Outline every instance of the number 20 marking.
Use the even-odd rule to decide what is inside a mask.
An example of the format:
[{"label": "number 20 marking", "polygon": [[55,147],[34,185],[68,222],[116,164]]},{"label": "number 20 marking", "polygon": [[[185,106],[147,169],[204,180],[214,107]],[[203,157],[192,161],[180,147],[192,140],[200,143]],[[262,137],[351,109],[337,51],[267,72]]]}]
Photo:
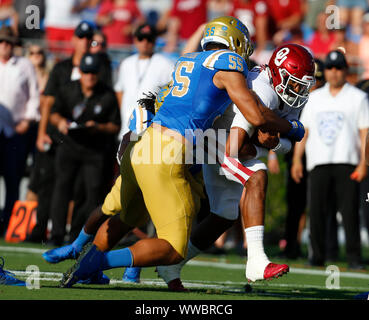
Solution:
[{"label": "number 20 marking", "polygon": [[183,69],[187,73],[192,73],[194,66],[195,63],[190,61],[181,61],[175,71],[175,82],[180,85],[175,85],[172,90],[172,95],[178,97],[182,97],[188,93],[190,82],[190,78],[187,76],[181,75]]}]

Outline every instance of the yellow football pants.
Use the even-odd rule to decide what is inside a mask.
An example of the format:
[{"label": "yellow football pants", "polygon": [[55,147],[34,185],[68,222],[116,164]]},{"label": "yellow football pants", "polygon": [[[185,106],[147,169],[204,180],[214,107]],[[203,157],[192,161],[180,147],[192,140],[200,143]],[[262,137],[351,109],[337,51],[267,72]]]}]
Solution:
[{"label": "yellow football pants", "polygon": [[[200,208],[200,197],[203,197],[203,185],[195,180],[188,170],[189,166],[184,163],[185,153],[185,145],[172,137],[165,135],[150,126],[139,141],[130,143],[122,158],[121,167],[121,177],[118,177],[111,191],[105,199],[102,210],[104,214],[114,215],[120,212],[121,221],[133,227],[145,225],[150,217],[156,229],[158,238],[165,239],[174,247],[176,251],[184,257],[187,250],[187,243],[189,239],[193,217]],[[201,178],[201,173],[197,176]]]}]

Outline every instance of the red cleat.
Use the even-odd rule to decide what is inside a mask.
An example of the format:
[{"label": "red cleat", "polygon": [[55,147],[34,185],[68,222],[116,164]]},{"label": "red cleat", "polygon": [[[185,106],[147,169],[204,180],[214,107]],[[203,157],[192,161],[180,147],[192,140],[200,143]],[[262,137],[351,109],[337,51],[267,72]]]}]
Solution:
[{"label": "red cleat", "polygon": [[285,264],[278,264],[272,263],[268,261],[263,263],[258,262],[258,261],[254,259],[252,260],[248,260],[246,266],[246,279],[250,282],[254,282],[260,280],[270,280],[274,278],[278,278],[289,271],[289,266]]},{"label": "red cleat", "polygon": [[269,263],[266,267],[264,271],[264,279],[267,280],[271,280],[271,279],[280,277],[285,274],[289,272],[289,266],[285,264],[281,264]]},{"label": "red cleat", "polygon": [[171,280],[167,285],[169,290],[175,292],[189,292],[189,290],[184,287],[180,279],[178,278]]}]

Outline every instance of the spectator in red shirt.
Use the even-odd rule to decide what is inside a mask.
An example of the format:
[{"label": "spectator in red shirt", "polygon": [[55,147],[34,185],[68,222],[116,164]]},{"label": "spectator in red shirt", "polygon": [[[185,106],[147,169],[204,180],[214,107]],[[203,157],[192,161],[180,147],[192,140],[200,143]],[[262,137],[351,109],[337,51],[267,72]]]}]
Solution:
[{"label": "spectator in red shirt", "polygon": [[269,31],[275,45],[280,45],[283,41],[289,34],[290,31],[296,28],[300,28],[301,23],[303,18],[303,12],[301,2],[301,0],[266,0],[268,7],[269,14],[271,18],[271,22],[269,26]]},{"label": "spectator in red shirt", "polygon": [[242,21],[247,27],[249,31],[252,41],[256,43],[256,49],[252,57],[253,59],[257,59],[260,53],[265,50],[268,38],[268,6],[266,0],[235,0],[232,15]]},{"label": "spectator in red shirt", "polygon": [[[361,77],[364,81],[369,79],[369,49],[368,51],[369,45],[369,13],[366,13],[363,17],[363,33],[360,41],[359,44],[358,55],[360,63],[361,62],[363,70],[363,75],[362,73]],[[368,228],[369,226],[369,219],[368,221]],[[369,84],[369,82],[366,83]]]},{"label": "spectator in red shirt", "polygon": [[144,21],[144,18],[137,5],[135,0],[104,0],[98,12],[97,19],[97,24],[101,26],[104,33],[107,37],[107,42],[109,46],[114,45],[129,45],[133,43],[132,32],[136,25]]},{"label": "spectator in red shirt", "polygon": [[70,42],[73,36],[75,28],[81,21],[80,15],[74,11],[75,7],[78,3],[78,0],[65,0],[61,1],[49,0],[45,0],[45,15],[44,22],[46,34],[46,39],[49,47],[49,51],[65,54],[70,54],[73,50]]},{"label": "spectator in red shirt", "polygon": [[102,0],[82,0],[77,3],[77,4],[74,9],[74,12],[76,12],[80,14],[81,18],[83,21],[87,21],[91,24],[95,25],[96,23],[97,14],[99,10]]},{"label": "spectator in red shirt", "polygon": [[233,1],[231,0],[208,0],[207,3],[207,17],[208,21],[210,21],[218,17],[225,16],[230,16],[232,15],[233,7]]},{"label": "spectator in red shirt", "polygon": [[330,30],[326,29],[326,22],[327,16],[323,11],[317,15],[316,29],[314,32],[310,42],[309,41],[309,46],[313,53],[314,57],[319,59],[324,60],[327,54],[332,50],[333,50],[336,42],[336,38],[335,33]]},{"label": "spectator in red shirt", "polygon": [[186,42],[199,26],[207,21],[207,0],[174,0],[174,2],[171,11],[170,9],[167,25],[167,43],[163,51],[169,52],[173,52],[177,50],[179,44]]},{"label": "spectator in red shirt", "polygon": [[17,16],[16,12],[13,7],[13,0],[0,0],[0,27],[5,26],[10,26],[15,34],[17,35],[18,34],[17,25]]}]

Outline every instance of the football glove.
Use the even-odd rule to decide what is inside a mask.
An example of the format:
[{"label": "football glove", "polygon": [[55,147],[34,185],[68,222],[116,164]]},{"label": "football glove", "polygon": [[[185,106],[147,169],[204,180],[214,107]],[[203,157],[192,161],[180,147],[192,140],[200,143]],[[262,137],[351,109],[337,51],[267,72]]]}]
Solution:
[{"label": "football glove", "polygon": [[298,142],[302,140],[304,136],[305,132],[305,130],[303,124],[298,120],[289,120],[292,126],[291,130],[288,132],[287,137],[291,138],[293,140]]}]

